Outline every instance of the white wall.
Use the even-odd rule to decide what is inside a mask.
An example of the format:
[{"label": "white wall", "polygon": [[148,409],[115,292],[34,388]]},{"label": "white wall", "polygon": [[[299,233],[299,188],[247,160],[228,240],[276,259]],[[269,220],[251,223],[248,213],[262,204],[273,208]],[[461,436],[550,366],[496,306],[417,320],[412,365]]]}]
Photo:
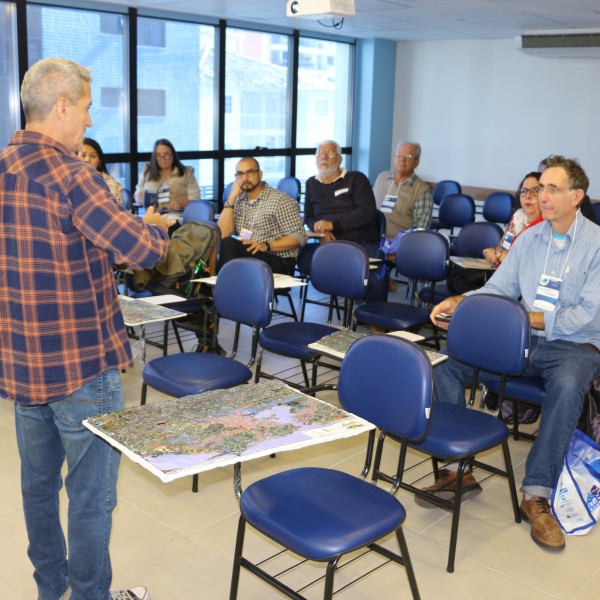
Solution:
[{"label": "white wall", "polygon": [[514,189],[526,172],[536,169],[540,159],[552,153],[578,158],[590,179],[590,197],[600,200],[600,59],[555,59],[530,56],[515,48],[513,40],[468,40],[459,41],[399,42],[397,48],[393,140],[412,139],[422,143],[423,153],[418,173],[425,180],[455,179],[466,185]]}]

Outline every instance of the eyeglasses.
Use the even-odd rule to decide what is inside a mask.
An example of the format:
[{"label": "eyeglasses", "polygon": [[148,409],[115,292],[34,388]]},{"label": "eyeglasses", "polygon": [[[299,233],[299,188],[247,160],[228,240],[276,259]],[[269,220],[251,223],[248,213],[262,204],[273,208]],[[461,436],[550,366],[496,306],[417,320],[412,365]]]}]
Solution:
[{"label": "eyeglasses", "polygon": [[522,188],[520,191],[520,195],[523,196],[529,195],[534,196],[538,196],[538,194],[540,190],[540,186],[534,186],[530,188]]},{"label": "eyeglasses", "polygon": [[330,159],[335,157],[339,155],[338,154],[337,152],[333,150],[328,150],[330,151],[318,151],[316,152],[316,156],[322,158],[330,158]]},{"label": "eyeglasses", "polygon": [[159,160],[172,158],[172,153],[168,152],[169,153],[157,154],[156,153],[156,158]]},{"label": "eyeglasses", "polygon": [[540,194],[544,192],[551,196],[555,196],[566,191],[571,190],[578,189],[571,186],[562,187],[558,187],[552,184],[544,185],[539,183],[538,190]]},{"label": "eyeglasses", "polygon": [[397,158],[411,160],[415,159],[416,161],[419,157],[416,155],[410,154],[396,153],[395,155]]},{"label": "eyeglasses", "polygon": [[235,176],[237,179],[241,179],[245,176],[251,176],[259,172],[259,170],[257,169],[249,169],[245,171],[237,171],[235,172]]}]

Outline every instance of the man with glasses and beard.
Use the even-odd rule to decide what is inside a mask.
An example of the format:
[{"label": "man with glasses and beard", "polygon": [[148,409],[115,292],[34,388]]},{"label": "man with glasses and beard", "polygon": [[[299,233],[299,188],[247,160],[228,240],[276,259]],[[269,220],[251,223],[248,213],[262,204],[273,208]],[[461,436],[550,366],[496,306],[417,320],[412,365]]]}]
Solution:
[{"label": "man with glasses and beard", "polygon": [[268,264],[274,273],[293,275],[298,249],[306,243],[303,224],[299,214],[299,204],[286,194],[275,189],[262,180],[262,173],[258,161],[251,157],[244,157],[236,165],[235,180],[228,199],[224,204],[218,223],[223,239],[222,239],[219,268],[234,258],[250,257],[262,260]]}]

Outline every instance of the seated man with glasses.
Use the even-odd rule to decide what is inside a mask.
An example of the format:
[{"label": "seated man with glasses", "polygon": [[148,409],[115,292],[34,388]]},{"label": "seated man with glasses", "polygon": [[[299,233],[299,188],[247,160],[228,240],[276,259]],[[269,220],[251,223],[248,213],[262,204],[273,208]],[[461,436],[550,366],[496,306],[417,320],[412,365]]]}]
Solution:
[{"label": "seated man with glasses", "polygon": [[224,205],[218,223],[222,236],[219,268],[234,258],[247,257],[260,259],[267,263],[274,273],[293,275],[298,249],[307,242],[299,212],[299,204],[288,195],[273,188],[263,181],[259,164],[253,157],[244,157],[236,165],[235,180],[228,199]]},{"label": "seated man with glasses", "polygon": [[[339,168],[342,161],[341,147],[334,141],[326,140],[319,145],[316,154],[316,159],[318,174],[308,179],[306,183],[305,204],[305,224],[317,234],[322,234],[321,243],[325,243],[335,240],[344,240],[358,243],[365,249],[369,257],[375,257],[380,246],[380,235],[377,219],[377,210],[373,193],[369,180],[363,173]],[[389,282],[386,274],[380,279],[374,270],[370,275],[366,297],[367,301],[386,301]],[[298,260],[298,265],[302,274],[310,275],[312,256],[318,245],[309,243],[301,251]]]},{"label": "seated man with glasses", "polygon": [[[558,156],[550,156],[540,178],[538,193],[543,222],[523,232],[514,243],[502,265],[483,287],[467,294],[487,293],[519,298],[528,312],[532,335],[529,351],[529,362],[524,375],[541,377],[544,381],[545,393],[539,432],[527,458],[522,490],[521,515],[531,525],[531,537],[539,545],[550,550],[562,550],[565,545],[563,534],[549,506],[549,500],[558,480],[566,453],[583,406],[584,395],[600,370],[600,228],[582,215],[579,208],[588,186],[588,178],[577,161]],[[458,404],[465,402],[465,385],[471,382],[472,369],[450,357],[434,371],[436,400]],[[426,489],[432,493],[445,494],[455,491],[456,471],[451,465],[441,470],[435,484]],[[431,321],[443,328],[448,326],[435,319],[442,312],[452,314],[464,296],[454,296],[443,301],[432,310]],[[471,473],[464,481],[470,486],[477,485]],[[498,314],[489,318],[502,318]]]},{"label": "seated man with glasses", "polygon": [[420,143],[401,141],[397,146],[394,156],[393,169],[379,174],[373,187],[377,207],[381,209],[386,215],[386,236],[393,237],[400,231],[405,231],[412,228],[419,228],[428,229],[431,224],[433,204],[433,199],[429,186],[418,177],[414,171],[419,164],[421,153]]}]

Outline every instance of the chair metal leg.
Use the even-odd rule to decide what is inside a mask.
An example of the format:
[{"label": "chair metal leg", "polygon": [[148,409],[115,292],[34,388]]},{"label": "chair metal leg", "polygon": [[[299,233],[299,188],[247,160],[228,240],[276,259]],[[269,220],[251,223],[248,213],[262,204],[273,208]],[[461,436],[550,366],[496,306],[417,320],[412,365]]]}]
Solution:
[{"label": "chair metal leg", "polygon": [[395,531],[396,535],[407,576],[411,590],[413,600],[420,600],[420,594],[418,588],[417,582],[405,537],[402,528],[400,527]]},{"label": "chair metal leg", "polygon": [[456,485],[456,489],[454,497],[452,500],[452,519],[450,540],[448,558],[447,570],[450,574],[454,572],[455,555],[456,551],[460,514],[462,498],[464,471],[468,461],[465,459],[460,462],[457,470]]},{"label": "chair metal leg", "polygon": [[508,481],[510,494],[516,523],[520,523],[521,521],[516,485],[514,475],[508,442],[506,439],[502,444],[502,450],[503,452],[506,470],[506,474]]},{"label": "chair metal leg", "polygon": [[237,533],[231,582],[229,600],[236,600],[238,591],[242,557],[242,553],[245,533],[245,526],[246,522],[243,516],[240,516]]},{"label": "chair metal leg", "polygon": [[142,406],[146,404],[147,385],[144,381],[142,384],[141,397],[140,405]]},{"label": "chair metal leg", "polygon": [[331,600],[333,596],[334,578],[335,573],[340,557],[339,554],[336,558],[328,562],[326,570],[325,583],[324,591],[323,596],[323,600]]},{"label": "chair metal leg", "polygon": [[193,476],[192,487],[192,491],[193,493],[197,493],[199,488],[199,478],[198,474],[194,474]]}]

